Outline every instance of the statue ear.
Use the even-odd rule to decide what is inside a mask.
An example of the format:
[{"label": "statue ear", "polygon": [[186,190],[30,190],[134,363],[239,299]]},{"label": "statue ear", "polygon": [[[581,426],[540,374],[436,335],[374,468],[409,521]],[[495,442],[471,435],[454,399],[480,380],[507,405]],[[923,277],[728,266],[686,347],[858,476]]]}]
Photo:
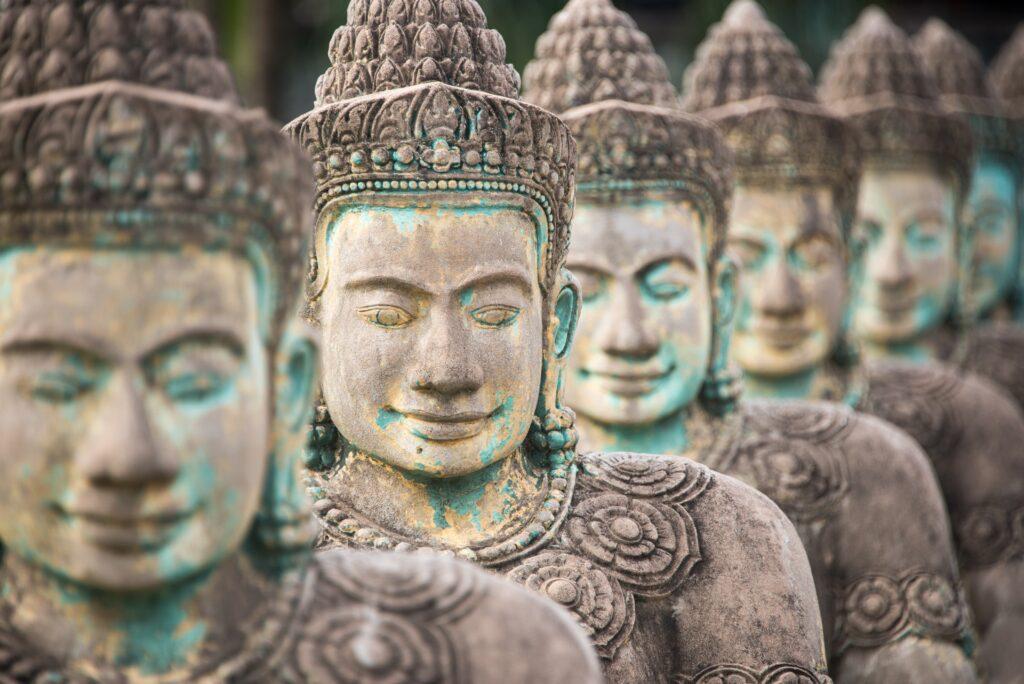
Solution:
[{"label": "statue ear", "polygon": [[716,338],[721,339],[728,336],[728,331],[731,329],[738,305],[738,289],[737,285],[738,269],[733,259],[727,255],[723,254],[715,265],[713,291],[714,318],[713,322]]},{"label": "statue ear", "polygon": [[[318,378],[319,348],[319,332],[301,318],[296,317],[289,325],[283,336],[275,357],[275,421],[277,429],[288,435],[301,433],[304,439],[313,407]],[[278,439],[287,437],[282,433]]]},{"label": "statue ear", "polygon": [[268,573],[279,574],[301,565],[313,544],[317,530],[300,472],[302,467],[318,382],[319,348],[317,330],[296,315],[289,323],[278,345],[274,359],[274,407],[271,441],[260,507],[254,520],[247,546],[258,568]]},{"label": "statue ear", "polygon": [[561,361],[567,357],[571,350],[579,319],[582,299],[580,285],[572,273],[563,268],[562,275],[562,285],[555,302],[554,312],[556,321],[553,337],[553,347],[555,359]]}]

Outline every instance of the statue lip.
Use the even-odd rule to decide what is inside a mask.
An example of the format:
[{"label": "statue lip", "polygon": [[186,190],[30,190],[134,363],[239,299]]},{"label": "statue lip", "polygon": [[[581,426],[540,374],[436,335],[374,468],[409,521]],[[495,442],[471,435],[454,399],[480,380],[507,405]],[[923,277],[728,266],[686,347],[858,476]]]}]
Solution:
[{"label": "statue lip", "polygon": [[900,317],[908,313],[914,309],[917,303],[917,298],[912,296],[894,297],[887,297],[883,296],[875,299],[869,302],[872,306],[885,315],[893,318]]},{"label": "statue lip", "polygon": [[801,324],[789,324],[773,322],[769,320],[762,320],[754,324],[753,329],[758,335],[767,341],[770,346],[782,349],[786,349],[798,346],[814,332],[811,327]]},{"label": "statue lip", "polygon": [[655,390],[660,382],[671,375],[677,369],[674,363],[666,367],[653,367],[649,364],[632,368],[620,366],[612,367],[585,368],[581,370],[583,375],[594,379],[602,383],[611,394],[627,398],[638,397],[649,394]]},{"label": "statue lip", "polygon": [[448,442],[471,438],[482,432],[488,421],[496,412],[466,411],[447,413],[439,413],[424,411],[397,410],[401,415],[411,423],[411,432],[418,437],[430,441]]},{"label": "statue lip", "polygon": [[185,522],[195,515],[196,509],[169,508],[170,509],[133,515],[112,514],[108,511],[96,511],[81,509],[60,511],[65,517],[75,522],[80,531],[89,543],[114,553],[126,554],[157,549],[165,545],[181,528]]}]

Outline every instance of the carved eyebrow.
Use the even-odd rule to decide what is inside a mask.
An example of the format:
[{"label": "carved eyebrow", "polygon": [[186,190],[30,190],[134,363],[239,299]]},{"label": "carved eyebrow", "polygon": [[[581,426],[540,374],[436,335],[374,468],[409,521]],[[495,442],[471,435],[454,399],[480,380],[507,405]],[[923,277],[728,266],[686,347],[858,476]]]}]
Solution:
[{"label": "carved eyebrow", "polygon": [[176,331],[170,336],[150,346],[148,351],[143,354],[142,358],[149,358],[172,350],[183,345],[193,343],[219,346],[227,349],[238,356],[242,356],[246,347],[245,343],[236,331],[222,326],[198,326],[184,331]]},{"label": "carved eyebrow", "polygon": [[85,343],[75,342],[43,335],[28,335],[20,336],[15,332],[0,343],[0,354],[26,355],[52,353],[75,354],[95,360],[110,358],[113,354],[107,345],[99,340],[90,340]]},{"label": "carved eyebrow", "polygon": [[677,261],[682,262],[683,266],[694,272],[698,272],[698,267],[695,261],[689,255],[678,252],[672,252],[656,256],[647,260],[634,270],[637,273],[644,273],[656,267],[668,262]]},{"label": "carved eyebrow", "polygon": [[385,289],[401,291],[414,296],[430,296],[431,293],[412,281],[393,274],[370,274],[362,275],[358,274],[344,281],[342,286],[346,289],[362,290]]},{"label": "carved eyebrow", "polygon": [[532,280],[523,270],[515,268],[505,268],[488,273],[471,276],[458,285],[457,291],[461,292],[473,288],[494,285],[510,284],[519,289],[528,296],[532,293]]}]

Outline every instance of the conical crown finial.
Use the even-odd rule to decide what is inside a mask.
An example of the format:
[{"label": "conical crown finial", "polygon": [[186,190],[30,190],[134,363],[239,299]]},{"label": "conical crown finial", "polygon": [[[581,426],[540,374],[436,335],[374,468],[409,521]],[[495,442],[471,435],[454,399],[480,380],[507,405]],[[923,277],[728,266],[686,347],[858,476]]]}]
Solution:
[{"label": "conical crown finial", "polygon": [[830,57],[822,70],[820,96],[829,103],[881,94],[888,94],[898,97],[907,96],[923,100],[937,100],[938,93],[933,81],[919,60],[907,34],[894,24],[882,9],[872,6],[863,11],[857,21],[833,47]]},{"label": "conical crown finial", "polygon": [[941,96],[955,97],[959,96],[992,100],[996,96],[987,77],[983,60],[978,50],[961,35],[940,19],[931,17],[913,39],[914,47],[924,66],[932,76]]},{"label": "conical crown finial", "polygon": [[1017,115],[1024,117],[1024,22],[1016,28],[1012,37],[1001,50],[993,64],[990,72],[991,82],[998,95],[1011,104]]},{"label": "conical crown finial", "polygon": [[499,32],[487,28],[486,17],[476,0],[352,0],[349,6],[347,24],[337,29],[329,47],[331,65],[316,85],[317,106],[378,92],[431,82],[438,82],[511,98],[518,98],[520,82],[517,71],[506,62],[506,45]]},{"label": "conical crown finial", "polygon": [[689,111],[700,111],[768,95],[805,102],[816,102],[812,75],[809,67],[800,57],[796,48],[765,15],[761,7],[753,0],[735,0],[719,23],[711,27],[706,38],[697,49],[695,60],[686,71],[683,106]]},{"label": "conical crown finial", "polygon": [[228,68],[217,55],[215,37],[207,19],[199,12],[187,9],[181,0],[137,0],[113,2],[109,0],[9,0],[0,5],[0,101],[105,81],[123,81],[225,101],[237,102],[237,93]]},{"label": "conical crown finial", "polygon": [[551,19],[548,30],[538,39],[535,59],[525,68],[524,97],[539,106],[560,113],[581,105],[610,100],[620,100],[634,104],[675,106],[678,96],[670,82],[664,61],[657,55],[650,40],[627,14],[615,8],[609,0],[572,0]]},{"label": "conical crown finial", "polygon": [[738,26],[748,26],[753,23],[763,22],[767,22],[767,18],[762,7],[754,0],[734,0],[728,8],[723,16],[722,23]]}]

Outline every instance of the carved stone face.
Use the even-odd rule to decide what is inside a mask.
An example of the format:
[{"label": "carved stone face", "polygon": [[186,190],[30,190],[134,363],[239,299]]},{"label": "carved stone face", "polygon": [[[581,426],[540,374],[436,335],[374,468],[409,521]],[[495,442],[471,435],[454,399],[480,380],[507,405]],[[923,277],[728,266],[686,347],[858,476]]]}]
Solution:
[{"label": "carved stone face", "polygon": [[1014,284],[1019,235],[1016,196],[1016,177],[1009,165],[996,158],[985,156],[975,167],[971,192],[968,198],[964,218],[965,224],[971,228],[974,259],[968,297],[978,313],[986,313],[1003,299]]},{"label": "carved stone face", "polygon": [[770,377],[786,376],[816,368],[827,360],[840,334],[847,297],[846,272],[843,249],[844,240],[832,192],[828,187],[786,188],[762,188],[740,185],[736,189],[728,249],[741,266],[740,290],[741,296],[734,338],[734,357],[745,372]]},{"label": "carved stone face", "polygon": [[690,202],[671,199],[637,199],[615,204],[577,204],[568,266],[581,283],[583,307],[575,345],[569,360],[566,393],[567,404],[586,417],[608,425],[645,425],[676,413],[695,400],[707,374],[712,342],[712,305],[701,215]]},{"label": "carved stone face", "polygon": [[507,204],[434,194],[418,203],[414,197],[393,197],[390,206],[378,204],[343,211],[329,226],[326,251],[329,271],[321,302],[324,354],[323,392],[331,415],[340,432],[356,447],[403,471],[434,477],[454,477],[473,473],[512,454],[527,436],[540,391],[544,330],[544,303],[539,284],[538,223],[510,196]]},{"label": "carved stone face", "polygon": [[62,576],[91,587],[117,591],[150,589],[189,576],[213,565],[240,545],[257,507],[268,445],[268,358],[259,330],[256,272],[247,261],[224,252],[179,252],[108,251],[39,248],[6,251],[0,263],[0,406],[0,537],[10,550]]},{"label": "carved stone face", "polygon": [[858,231],[865,241],[862,285],[854,297],[854,327],[858,335],[869,342],[891,344],[910,341],[941,322],[951,306],[956,285],[957,263],[954,187],[949,179],[930,168],[887,169],[869,165],[865,170],[858,200]]}]

